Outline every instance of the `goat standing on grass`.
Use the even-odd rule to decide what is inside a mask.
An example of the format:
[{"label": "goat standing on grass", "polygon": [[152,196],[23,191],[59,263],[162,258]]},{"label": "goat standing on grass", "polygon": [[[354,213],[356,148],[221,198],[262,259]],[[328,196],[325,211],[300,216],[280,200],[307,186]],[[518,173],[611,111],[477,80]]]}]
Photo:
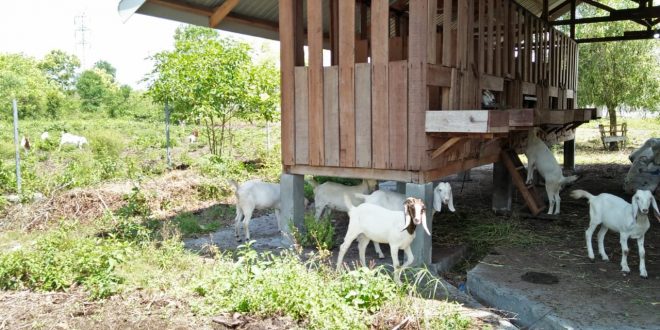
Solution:
[{"label": "goat standing on grass", "polygon": [[370,241],[389,244],[394,269],[398,270],[400,265],[398,257],[398,249],[403,249],[406,256],[406,262],[400,267],[404,268],[413,263],[414,257],[410,246],[415,237],[416,231],[416,226],[421,224],[428,235],[431,236],[426,223],[426,209],[423,200],[411,197],[405,200],[403,211],[393,211],[374,204],[364,203],[354,207],[348,195],[344,195],[345,202],[348,209],[349,219],[348,229],[343,242],[340,247],[337,262],[337,270],[341,269],[343,258],[352,242],[357,238],[358,242],[359,255],[361,264],[366,267],[365,253],[366,247]]},{"label": "goat standing on grass", "polygon": [[560,198],[559,193],[564,185],[574,182],[578,178],[576,175],[564,177],[561,169],[557,161],[548,147],[537,135],[540,129],[534,128],[529,130],[527,146],[525,153],[528,160],[527,177],[526,184],[532,184],[534,171],[537,170],[545,180],[545,186],[549,202],[548,214],[560,214]]},{"label": "goat standing on grass", "polygon": [[627,240],[632,238],[637,240],[640,261],[639,266],[641,278],[648,278],[645,262],[644,236],[650,225],[648,215],[651,205],[656,213],[656,217],[660,212],[652,193],[647,190],[637,190],[630,203],[614,195],[603,193],[595,196],[583,190],[573,190],[570,196],[576,199],[583,198],[588,199],[590,206],[590,224],[585,233],[589,258],[593,261],[594,255],[592,244],[592,235],[597,226],[601,225],[598,235],[598,246],[600,255],[604,261],[610,261],[604,249],[604,237],[609,229],[620,233],[620,242],[622,249],[622,258],[621,263],[622,271],[626,276],[630,271],[627,261],[629,250]]},{"label": "goat standing on grass", "polygon": [[197,130],[193,130],[193,131],[187,138],[188,143],[192,144],[196,143],[196,142],[198,138],[198,132]]},{"label": "goat standing on grass", "polygon": [[[406,199],[405,195],[400,193],[384,190],[377,190],[369,195],[357,193],[354,195],[362,200],[366,203],[378,205],[387,209],[395,211],[401,211]],[[446,182],[440,182],[434,190],[434,197],[433,202],[434,212],[441,212],[442,206],[443,204],[448,205],[448,207],[451,212],[455,212],[453,201],[452,189],[450,184]],[[385,258],[378,242],[374,242],[374,248],[380,259]]]},{"label": "goat standing on grass", "polygon": [[257,180],[245,181],[240,187],[237,182],[233,180],[228,181],[236,188],[235,193],[237,200],[236,207],[235,230],[236,241],[240,241],[239,228],[242,222],[244,228],[246,241],[250,241],[249,223],[255,209],[259,210],[271,208],[274,208],[279,230],[282,231],[280,220],[280,185],[276,183],[268,183]]},{"label": "goat standing on grass", "polygon": [[78,136],[73,134],[67,133],[63,133],[61,137],[59,146],[58,150],[61,150],[61,147],[66,144],[71,144],[75,145],[79,148],[82,149],[83,144],[88,144],[88,142],[86,138],[82,136]]},{"label": "goat standing on grass", "polygon": [[48,131],[44,131],[40,136],[41,140],[44,141],[48,140],[49,138],[49,133]]},{"label": "goat standing on grass", "polygon": [[28,153],[31,148],[30,142],[28,138],[25,136],[23,136],[20,142],[21,147],[23,148],[25,153]]}]

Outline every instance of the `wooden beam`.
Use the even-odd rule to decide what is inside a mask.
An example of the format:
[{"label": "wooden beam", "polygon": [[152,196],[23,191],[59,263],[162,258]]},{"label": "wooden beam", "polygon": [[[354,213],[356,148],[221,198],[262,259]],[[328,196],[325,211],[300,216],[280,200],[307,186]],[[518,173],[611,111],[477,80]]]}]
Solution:
[{"label": "wooden beam", "polygon": [[[644,35],[639,34],[635,34],[620,36],[607,37],[589,38],[575,39],[576,43],[580,44],[585,43],[604,42],[617,41],[640,40],[645,39],[654,39],[653,35],[655,32],[650,30],[649,33]],[[631,32],[639,32],[637,31],[628,31]],[[646,32],[645,30],[640,32]]]},{"label": "wooden beam", "polygon": [[435,169],[423,172],[422,178],[424,182],[436,180],[446,176],[450,175],[469,169],[479,166],[496,162],[499,158],[499,150],[498,150],[492,154],[487,155],[483,155],[479,158],[466,159],[450,162],[440,168]]},{"label": "wooden beam", "polygon": [[631,9],[625,9],[612,11],[609,16],[593,17],[555,21],[551,22],[551,25],[556,26],[560,25],[583,24],[619,21],[641,19],[651,19],[660,17],[660,6],[655,6],[655,7]]},{"label": "wooden beam", "polygon": [[217,27],[220,23],[233,9],[241,0],[225,0],[213,13],[209,19],[209,27],[213,28]]},{"label": "wooden beam", "polygon": [[389,180],[404,182],[414,182],[418,181],[418,172],[379,169],[363,168],[340,168],[336,167],[314,166],[296,165],[286,167],[285,170],[287,173],[304,175],[306,174],[313,175],[318,175],[349,178],[361,178],[366,179]]},{"label": "wooden beam", "polygon": [[444,143],[437,149],[431,154],[431,159],[435,159],[436,158],[442,154],[450,148],[462,140],[462,137],[452,137]]}]

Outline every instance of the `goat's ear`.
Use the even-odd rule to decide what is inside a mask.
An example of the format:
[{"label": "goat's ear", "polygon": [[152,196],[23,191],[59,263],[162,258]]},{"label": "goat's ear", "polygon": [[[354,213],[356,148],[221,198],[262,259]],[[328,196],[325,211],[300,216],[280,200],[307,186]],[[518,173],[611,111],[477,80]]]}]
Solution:
[{"label": "goat's ear", "polygon": [[637,193],[635,193],[632,198],[631,202],[632,206],[632,214],[633,224],[636,220],[636,219],[638,212],[638,202],[639,196],[638,198]]},{"label": "goat's ear", "polygon": [[[433,203],[433,207],[436,212],[440,213],[442,208],[442,199],[440,195],[441,194],[436,191],[434,191]],[[438,189],[437,187],[436,190]]]},{"label": "goat's ear", "polygon": [[651,200],[652,206],[655,212],[655,214],[654,212],[656,218],[660,223],[660,211],[658,210],[658,206],[656,201],[654,197],[652,196],[651,195]]},{"label": "goat's ear", "polygon": [[455,209],[453,203],[453,193],[451,189],[451,186],[449,186],[449,202],[448,207],[451,212],[455,212]]},{"label": "goat's ear", "polygon": [[404,230],[410,225],[411,221],[410,208],[411,204],[409,199],[406,199],[405,203],[404,201],[404,219],[405,223]]}]

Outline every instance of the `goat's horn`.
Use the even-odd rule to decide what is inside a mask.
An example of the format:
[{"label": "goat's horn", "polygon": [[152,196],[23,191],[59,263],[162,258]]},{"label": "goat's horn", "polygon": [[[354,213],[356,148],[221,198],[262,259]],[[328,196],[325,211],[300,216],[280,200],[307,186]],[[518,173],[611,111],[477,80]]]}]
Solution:
[{"label": "goat's horn", "polygon": [[422,220],[421,218],[422,224],[422,225],[424,229],[429,236],[431,236],[431,234],[427,226],[427,219],[425,211],[422,215]]}]

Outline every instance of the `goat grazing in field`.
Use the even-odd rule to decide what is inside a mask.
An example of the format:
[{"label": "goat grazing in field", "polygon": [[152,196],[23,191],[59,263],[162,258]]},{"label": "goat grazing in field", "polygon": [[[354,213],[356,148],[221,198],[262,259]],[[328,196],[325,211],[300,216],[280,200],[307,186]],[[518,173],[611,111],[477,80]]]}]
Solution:
[{"label": "goat grazing in field", "polygon": [[49,133],[50,132],[44,131],[40,136],[41,141],[45,141],[49,139]]},{"label": "goat grazing in field", "polygon": [[341,269],[343,258],[352,242],[357,238],[360,261],[362,265],[366,267],[365,253],[366,247],[370,241],[389,244],[394,269],[398,270],[400,265],[398,257],[398,249],[403,249],[406,256],[406,262],[400,267],[404,268],[413,263],[414,257],[410,246],[415,237],[416,226],[421,224],[427,234],[431,236],[426,223],[426,209],[422,200],[411,197],[406,199],[402,211],[393,211],[374,204],[364,203],[354,207],[348,195],[343,195],[348,209],[349,223],[344,240],[340,247],[337,262],[337,270]]},{"label": "goat grazing in field", "polygon": [[624,275],[630,272],[627,260],[629,250],[627,240],[632,238],[637,240],[640,262],[639,266],[641,278],[648,278],[645,261],[644,236],[650,226],[648,215],[651,205],[657,216],[660,212],[652,193],[647,190],[637,190],[630,203],[614,195],[603,193],[595,196],[583,190],[573,190],[570,196],[576,199],[583,198],[588,199],[590,206],[590,224],[585,233],[589,258],[593,261],[594,255],[592,244],[592,235],[597,226],[601,225],[598,235],[598,246],[600,255],[604,261],[610,261],[604,249],[604,237],[608,230],[619,232],[622,251],[621,269]]},{"label": "goat grazing in field", "polygon": [[240,241],[239,230],[241,220],[244,228],[246,242],[250,240],[249,223],[255,209],[259,210],[271,208],[274,208],[279,230],[282,230],[280,222],[280,185],[276,183],[268,183],[257,180],[245,181],[240,187],[237,182],[233,180],[228,180],[235,188],[235,193],[237,200],[236,207],[235,230],[236,241]]},{"label": "goat grazing in field", "polygon": [[196,142],[198,138],[198,132],[197,130],[193,130],[192,132],[187,138],[188,143],[192,144],[196,143]]},{"label": "goat grazing in field", "polygon": [[561,169],[557,161],[548,147],[537,135],[540,130],[537,127],[529,130],[527,146],[525,153],[528,160],[527,177],[526,184],[532,184],[534,171],[537,170],[545,180],[545,186],[549,201],[548,214],[560,214],[560,198],[559,193],[564,185],[574,182],[578,177],[574,175],[568,177],[564,177]]},{"label": "goat grazing in field", "polygon": [[67,133],[62,133],[58,150],[61,150],[62,146],[66,144],[71,144],[75,145],[79,148],[81,149],[82,148],[84,144],[88,144],[88,142],[86,138],[82,136],[78,136],[73,134]]},{"label": "goat grazing in field", "polygon": [[[382,190],[377,190],[368,195],[357,193],[354,195],[368,203],[378,205],[387,209],[395,211],[401,211],[406,199],[406,195],[397,192]],[[440,182],[434,190],[434,198],[433,200],[434,212],[441,212],[442,206],[443,204],[447,205],[451,212],[455,212],[451,187],[450,183],[444,182]],[[385,258],[378,242],[374,242],[374,248],[380,259]]]},{"label": "goat grazing in field", "polygon": [[318,185],[315,181],[311,180],[310,182],[314,187],[315,211],[315,218],[318,220],[322,216],[323,212],[326,208],[333,210],[348,212],[347,206],[343,200],[343,196],[346,195],[353,200],[356,193],[371,193],[377,185],[377,180],[363,180],[360,185],[353,186],[349,186],[333,182],[328,182]]}]

